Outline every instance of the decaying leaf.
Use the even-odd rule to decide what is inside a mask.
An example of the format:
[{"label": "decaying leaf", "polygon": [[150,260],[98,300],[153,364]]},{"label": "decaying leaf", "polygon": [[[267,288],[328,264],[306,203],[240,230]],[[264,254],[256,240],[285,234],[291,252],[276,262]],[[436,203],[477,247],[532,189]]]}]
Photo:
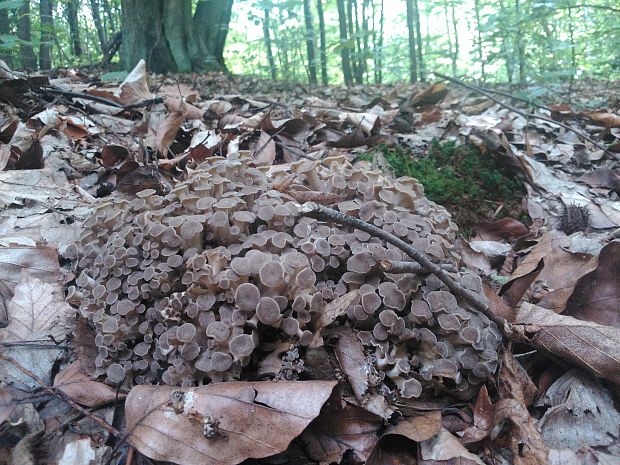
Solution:
[{"label": "decaying leaf", "polygon": [[484,465],[484,462],[477,456],[471,453],[460,443],[458,439],[446,430],[442,428],[438,434],[420,444],[420,455],[424,461],[445,461],[454,460],[454,463],[465,465]]},{"label": "decaying leaf", "polygon": [[620,327],[620,241],[613,241],[602,249],[598,258],[598,267],[594,270],[580,278],[576,285],[573,293],[568,301],[566,310],[564,314],[583,320],[587,320],[604,325]]},{"label": "decaying leaf", "polygon": [[57,374],[54,381],[54,386],[58,388],[70,398],[80,404],[91,407],[95,407],[113,402],[117,399],[122,399],[126,397],[123,393],[117,393],[115,389],[103,383],[95,381],[89,376],[81,371],[81,365],[79,361],[75,361],[66,367]]},{"label": "decaying leaf", "polygon": [[126,399],[125,409],[129,442],[141,452],[152,459],[184,464],[195,463],[224,464],[237,464],[249,458],[262,458],[284,451],[292,440],[300,434],[319,414],[320,410],[331,394],[336,382],[326,381],[266,381],[262,382],[226,382],[188,389],[159,386],[135,386]]},{"label": "decaying leaf", "polygon": [[483,385],[479,392],[473,412],[474,416],[474,423],[469,428],[465,430],[461,442],[464,444],[476,442],[482,440],[487,436],[494,425],[493,422],[495,413],[495,409],[492,403],[487,389],[485,385]]},{"label": "decaying leaf", "polygon": [[0,247],[0,293],[6,300],[12,297],[15,287],[20,281],[25,269],[32,278],[40,279],[49,282],[60,280],[60,269],[58,261],[58,253],[54,248],[43,246],[10,246],[6,247]]},{"label": "decaying leaf", "polygon": [[[54,361],[62,354],[62,350],[54,348],[54,343],[63,341],[71,329],[72,320],[76,311],[65,302],[59,285],[53,285],[26,274],[21,281],[15,288],[14,295],[7,308],[9,324],[6,328],[0,330],[0,342],[17,343],[23,344],[4,348],[3,354],[47,383],[49,384]],[[13,382],[32,387],[38,386],[38,382],[12,364],[7,362],[0,364],[0,378],[7,382]],[[38,345],[43,343],[47,345]]]},{"label": "decaying leaf", "polygon": [[318,461],[322,464],[339,463],[347,451],[352,451],[359,460],[366,461],[378,440],[378,433],[383,425],[383,419],[356,406],[347,405],[343,408],[326,408],[322,412],[301,435],[301,440],[311,459]]},{"label": "decaying leaf", "polygon": [[551,311],[525,302],[520,308],[515,319],[512,337],[522,340],[527,343],[545,350],[565,360],[587,369],[596,375],[620,384],[620,347],[617,342],[620,338],[620,328],[605,326],[557,314]]},{"label": "decaying leaf", "polygon": [[558,379],[547,391],[539,404],[550,406],[539,422],[543,437],[547,445],[554,448],[576,450],[585,447],[609,446],[620,437],[620,414],[614,406],[613,400],[609,391],[593,378],[577,370],[571,370]]}]

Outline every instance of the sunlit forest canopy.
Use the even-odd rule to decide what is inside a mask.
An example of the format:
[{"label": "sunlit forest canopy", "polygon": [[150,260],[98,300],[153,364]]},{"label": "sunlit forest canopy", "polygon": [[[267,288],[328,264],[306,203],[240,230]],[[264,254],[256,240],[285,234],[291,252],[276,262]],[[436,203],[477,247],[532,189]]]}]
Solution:
[{"label": "sunlit forest canopy", "polygon": [[71,66],[103,65],[111,70],[131,69],[140,58],[145,58],[150,69],[156,72],[224,71],[270,79],[316,84],[359,84],[425,80],[431,72],[486,81],[519,84],[538,82],[563,82],[586,78],[617,79],[620,75],[620,5],[614,0],[210,0],[0,0],[0,58],[11,68],[43,69]]}]

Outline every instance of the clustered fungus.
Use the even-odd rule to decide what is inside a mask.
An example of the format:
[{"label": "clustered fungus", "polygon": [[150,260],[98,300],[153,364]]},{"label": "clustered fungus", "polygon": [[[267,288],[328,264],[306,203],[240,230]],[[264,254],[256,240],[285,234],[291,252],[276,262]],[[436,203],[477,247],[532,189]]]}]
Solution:
[{"label": "clustered fungus", "polygon": [[[380,262],[408,260],[399,249],[362,231],[299,215],[299,196],[329,194],[338,200],[331,205],[345,214],[360,218],[410,243],[440,265],[467,289],[481,292],[480,278],[458,271],[459,254],[454,247],[456,228],[445,209],[428,200],[418,182],[407,177],[390,181],[379,172],[354,168],[342,157],[330,157],[319,162],[303,161],[275,167],[254,167],[250,160],[214,158],[204,163],[164,196],[152,190],[141,191],[132,199],[117,198],[98,204],[78,243],[68,249],[68,255],[77,261],[77,277],[68,297],[96,330],[96,370],[111,383],[188,385],[237,379],[257,365],[273,348],[287,342],[291,348],[283,358],[279,374],[288,377],[303,371],[303,353],[321,329],[317,322],[325,308],[334,300],[349,297],[345,313],[331,325],[350,325],[365,348],[374,378],[368,385],[408,398],[420,396],[425,388],[449,381],[458,392],[480,383],[497,368],[497,351],[501,338],[496,325],[455,298],[436,276],[425,273],[385,273]],[[292,177],[285,190],[279,187]]]}]

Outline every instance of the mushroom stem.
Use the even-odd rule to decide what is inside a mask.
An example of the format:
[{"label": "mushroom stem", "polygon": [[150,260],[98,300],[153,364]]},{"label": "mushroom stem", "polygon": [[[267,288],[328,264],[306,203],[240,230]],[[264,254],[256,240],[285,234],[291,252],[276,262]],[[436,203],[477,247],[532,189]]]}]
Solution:
[{"label": "mushroom stem", "polygon": [[427,256],[399,238],[383,230],[360,219],[346,215],[338,211],[313,202],[309,202],[302,204],[299,210],[300,215],[322,220],[328,220],[358,229],[393,245],[405,253],[422,267],[442,281],[453,294],[464,299],[474,308],[496,323],[501,329],[507,321],[495,314],[489,307],[485,299],[478,295],[466,289],[457,282],[445,271],[430,260]]}]

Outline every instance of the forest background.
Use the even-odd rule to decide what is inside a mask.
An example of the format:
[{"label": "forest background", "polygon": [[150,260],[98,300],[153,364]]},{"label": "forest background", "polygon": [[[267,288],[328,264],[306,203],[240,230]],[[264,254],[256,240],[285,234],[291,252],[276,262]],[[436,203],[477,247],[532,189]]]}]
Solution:
[{"label": "forest background", "polygon": [[579,78],[613,79],[620,77],[620,7],[611,0],[297,0],[66,0],[0,1],[0,57],[11,67],[34,69],[101,64],[110,65],[111,70],[130,69],[144,56],[154,72],[219,70],[265,78],[319,84],[362,84],[425,80],[431,71],[489,82],[507,82],[513,84],[570,82]]}]

